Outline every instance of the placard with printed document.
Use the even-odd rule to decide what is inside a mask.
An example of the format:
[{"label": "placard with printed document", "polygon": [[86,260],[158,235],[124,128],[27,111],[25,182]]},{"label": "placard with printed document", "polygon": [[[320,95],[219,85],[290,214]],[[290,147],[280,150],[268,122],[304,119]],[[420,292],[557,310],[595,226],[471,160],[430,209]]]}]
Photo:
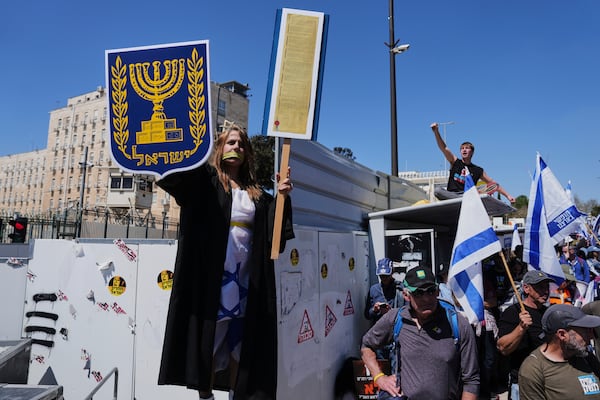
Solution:
[{"label": "placard with printed document", "polygon": [[[281,159],[279,170],[287,173],[291,142],[292,138],[308,140],[316,139],[322,83],[322,75],[329,16],[319,12],[284,8],[277,11],[268,85],[263,122],[263,133],[272,136],[285,138],[281,149]],[[278,193],[277,198],[271,257],[277,260],[279,253],[280,236],[284,198]]]}]

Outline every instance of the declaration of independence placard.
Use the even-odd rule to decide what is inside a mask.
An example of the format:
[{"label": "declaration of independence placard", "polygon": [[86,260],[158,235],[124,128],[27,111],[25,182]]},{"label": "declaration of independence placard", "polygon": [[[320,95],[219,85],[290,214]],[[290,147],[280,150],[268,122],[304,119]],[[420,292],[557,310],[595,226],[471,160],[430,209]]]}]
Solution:
[{"label": "declaration of independence placard", "polygon": [[275,136],[300,139],[315,139],[318,117],[322,70],[323,66],[328,17],[324,13],[283,8],[278,11],[271,63],[271,70],[263,123],[263,132],[270,136]]}]

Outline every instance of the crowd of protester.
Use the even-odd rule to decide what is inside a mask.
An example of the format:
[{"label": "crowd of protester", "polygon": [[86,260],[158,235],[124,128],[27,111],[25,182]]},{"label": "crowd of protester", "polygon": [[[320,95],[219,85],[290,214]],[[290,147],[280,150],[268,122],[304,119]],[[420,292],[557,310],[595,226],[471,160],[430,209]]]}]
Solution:
[{"label": "crowd of protester", "polygon": [[[541,271],[529,270],[523,259],[523,249],[520,244],[510,253],[505,266],[503,257],[498,254],[482,262],[485,316],[485,321],[472,326],[479,370],[479,385],[477,397],[481,399],[600,399],[600,380],[599,343],[595,339],[600,333],[600,305],[600,248],[592,245],[584,238],[574,237],[556,246],[556,254],[566,279],[558,285],[553,278]],[[417,335],[411,339],[409,330],[403,338],[388,332],[392,321],[374,323],[381,317],[374,314],[372,302],[370,317],[375,325],[363,338],[363,361],[366,348],[368,355],[377,345],[397,341],[400,347],[404,339],[406,351],[412,351]],[[429,294],[438,296],[437,306],[442,302],[456,303],[444,285],[447,269],[443,269],[436,279],[436,290],[425,285],[428,291],[404,290],[405,308],[416,309]],[[411,399],[402,388],[400,369],[394,381],[386,380],[387,374],[380,372],[378,378],[395,396],[378,398]],[[416,312],[396,313],[405,316],[405,321],[413,320],[418,328],[427,331],[427,320],[415,319]],[[439,365],[428,367],[422,362],[420,373],[426,376],[441,369]],[[439,315],[433,333],[445,320],[433,305],[433,315]],[[452,398],[465,399],[474,393],[459,392]],[[410,388],[414,393],[422,393],[430,387]],[[457,348],[457,355],[470,354],[468,350]],[[469,369],[469,391],[472,392],[473,378]],[[399,350],[398,355],[399,360],[411,359]],[[421,357],[427,357],[429,349],[420,349]],[[426,382],[425,385],[435,386],[435,382]],[[457,372],[456,377],[460,380],[461,374]],[[386,322],[387,328],[381,329]]]}]

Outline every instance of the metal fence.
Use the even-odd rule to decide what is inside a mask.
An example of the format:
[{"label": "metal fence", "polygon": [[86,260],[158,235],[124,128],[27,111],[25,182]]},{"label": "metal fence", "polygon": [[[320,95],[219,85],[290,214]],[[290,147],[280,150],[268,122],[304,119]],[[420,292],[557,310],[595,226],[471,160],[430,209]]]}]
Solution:
[{"label": "metal fence", "polygon": [[[179,223],[171,223],[167,217],[156,217],[149,215],[143,217],[119,216],[107,213],[98,213],[94,211],[84,210],[79,217],[73,212],[54,215],[47,217],[28,217],[27,232],[25,240],[27,242],[32,239],[62,239],[85,238],[107,238],[168,239],[177,239],[179,230]],[[0,227],[0,243],[11,243],[9,236],[13,231],[13,227],[8,224],[9,218],[3,218]]]}]

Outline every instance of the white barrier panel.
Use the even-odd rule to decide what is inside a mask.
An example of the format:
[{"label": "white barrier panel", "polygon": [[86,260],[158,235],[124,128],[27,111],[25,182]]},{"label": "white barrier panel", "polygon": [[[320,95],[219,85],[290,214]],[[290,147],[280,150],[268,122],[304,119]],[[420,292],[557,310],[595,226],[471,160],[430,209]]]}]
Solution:
[{"label": "white barrier panel", "polygon": [[[118,399],[161,400],[170,397],[180,399],[197,399],[197,392],[176,386],[157,386],[157,381],[177,243],[166,240],[138,240],[115,242],[103,239],[79,241],[42,239],[33,242],[33,254],[28,266],[28,278],[24,293],[25,300],[22,335],[37,340],[32,346],[28,383],[33,385],[58,383],[64,387],[64,397],[70,399],[85,398],[114,367],[119,371]],[[279,363],[278,398],[289,400],[309,398],[332,399],[334,383],[343,362],[347,357],[358,357],[360,340],[369,323],[363,316],[364,299],[368,291],[368,240],[365,234],[326,232],[308,229],[296,229],[296,239],[288,242],[285,251],[275,263],[279,309]],[[109,381],[94,397],[105,398],[112,396],[113,382]],[[226,393],[218,392],[217,399],[226,398]]]}]

